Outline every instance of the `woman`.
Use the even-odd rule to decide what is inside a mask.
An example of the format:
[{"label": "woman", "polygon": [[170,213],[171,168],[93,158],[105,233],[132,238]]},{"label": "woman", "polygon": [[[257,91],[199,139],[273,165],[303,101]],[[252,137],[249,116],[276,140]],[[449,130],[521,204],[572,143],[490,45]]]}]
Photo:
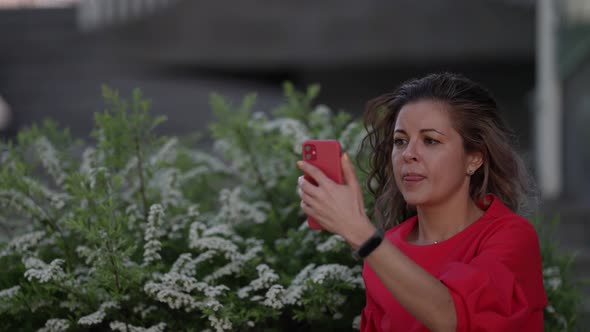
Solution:
[{"label": "woman", "polygon": [[543,309],[547,302],[543,286],[541,258],[537,235],[532,225],[514,212],[524,205],[529,187],[527,173],[520,158],[510,146],[510,134],[498,115],[496,102],[484,88],[457,74],[441,73],[407,82],[394,92],[377,98],[368,103],[365,118],[369,133],[362,144],[371,146],[369,186],[375,197],[373,216],[378,227],[373,225],[365,213],[361,190],[351,162],[346,154],[341,158],[345,184],[339,185],[330,180],[318,169],[302,161],[298,162],[299,167],[319,182],[317,187],[300,177],[298,189],[303,211],[314,218],[328,231],[341,235],[364,260],[363,275],[366,287],[366,306],[362,313],[360,331],[543,331]]}]

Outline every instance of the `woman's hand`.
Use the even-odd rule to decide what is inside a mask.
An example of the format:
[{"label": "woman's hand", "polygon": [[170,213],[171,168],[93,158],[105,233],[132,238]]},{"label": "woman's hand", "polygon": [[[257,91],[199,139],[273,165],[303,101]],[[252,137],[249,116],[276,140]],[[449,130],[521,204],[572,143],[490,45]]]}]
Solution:
[{"label": "woman's hand", "polygon": [[330,179],[318,168],[308,163],[301,161],[297,162],[298,167],[314,179],[318,183],[318,187],[305,180],[303,176],[299,176],[298,192],[301,198],[301,207],[306,214],[312,217],[328,231],[341,235],[355,249],[374,233],[375,228],[370,222],[365,212],[365,208],[360,185],[354,171],[354,167],[347,154],[343,154],[341,162],[344,180],[344,184],[339,184]]}]

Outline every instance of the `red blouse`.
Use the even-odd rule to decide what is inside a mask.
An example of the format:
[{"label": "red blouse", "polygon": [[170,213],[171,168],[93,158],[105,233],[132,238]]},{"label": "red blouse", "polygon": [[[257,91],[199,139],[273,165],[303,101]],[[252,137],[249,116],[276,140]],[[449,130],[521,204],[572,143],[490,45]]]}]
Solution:
[{"label": "red blouse", "polygon": [[[537,235],[533,226],[525,219],[514,213],[494,196],[490,195],[491,203],[482,217],[461,232],[449,239],[432,245],[416,245],[406,242],[406,237],[416,224],[418,217],[413,217],[387,231],[384,236],[407,256],[446,285],[452,295],[457,317],[457,331],[543,331],[543,310],[547,303],[542,274],[542,263]],[[363,272],[363,276],[366,287],[366,306],[363,310],[361,318],[361,332],[388,331],[419,332],[428,330],[404,308],[381,282],[369,265],[365,263]]]}]

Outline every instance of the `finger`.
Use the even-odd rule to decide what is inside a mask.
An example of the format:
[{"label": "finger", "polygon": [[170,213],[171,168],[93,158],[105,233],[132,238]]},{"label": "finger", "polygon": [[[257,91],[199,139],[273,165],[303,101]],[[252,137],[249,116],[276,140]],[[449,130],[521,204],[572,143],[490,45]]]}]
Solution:
[{"label": "finger", "polygon": [[344,180],[345,184],[349,185],[356,189],[361,187],[359,186],[358,180],[355,173],[354,166],[347,153],[346,153],[342,155],[341,161],[343,173]]},{"label": "finger", "polygon": [[300,206],[305,214],[309,216],[314,216],[315,212],[311,206],[312,205],[307,204],[304,200],[301,200],[300,205]]},{"label": "finger", "polygon": [[303,210],[303,214],[304,213],[309,217],[313,217],[314,213],[313,209],[307,204],[303,201],[301,201],[301,210]]},{"label": "finger", "polygon": [[304,192],[303,192],[301,196],[301,201],[305,203],[306,205],[311,207],[314,206],[315,206],[316,200],[315,198]]},{"label": "finger", "polygon": [[362,193],[362,189],[355,172],[354,164],[346,152],[342,157],[342,163],[343,175],[345,182],[345,184],[350,186],[357,194],[358,200],[357,199],[359,210],[365,213],[365,209],[364,204]]},{"label": "finger", "polygon": [[321,189],[308,181],[304,178],[302,176],[299,180],[299,189],[304,193],[309,195],[313,197],[317,197],[320,193]]},{"label": "finger", "polygon": [[317,182],[319,186],[325,185],[329,185],[329,184],[334,182],[326,176],[320,169],[311,164],[304,161],[297,161],[297,164],[299,168],[310,176]]},{"label": "finger", "polygon": [[309,217],[311,217],[315,219],[315,220],[319,222],[320,217],[321,219],[320,215],[317,210],[314,209],[314,207],[308,204],[304,201],[302,200],[300,204],[301,207],[304,213]]}]

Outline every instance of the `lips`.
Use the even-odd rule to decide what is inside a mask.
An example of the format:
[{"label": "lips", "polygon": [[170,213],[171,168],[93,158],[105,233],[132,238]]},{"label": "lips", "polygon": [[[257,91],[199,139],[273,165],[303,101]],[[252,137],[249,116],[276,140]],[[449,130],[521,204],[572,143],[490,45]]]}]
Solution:
[{"label": "lips", "polygon": [[403,181],[411,183],[415,183],[420,181],[426,178],[425,176],[418,173],[406,173],[402,175],[402,177]]}]

